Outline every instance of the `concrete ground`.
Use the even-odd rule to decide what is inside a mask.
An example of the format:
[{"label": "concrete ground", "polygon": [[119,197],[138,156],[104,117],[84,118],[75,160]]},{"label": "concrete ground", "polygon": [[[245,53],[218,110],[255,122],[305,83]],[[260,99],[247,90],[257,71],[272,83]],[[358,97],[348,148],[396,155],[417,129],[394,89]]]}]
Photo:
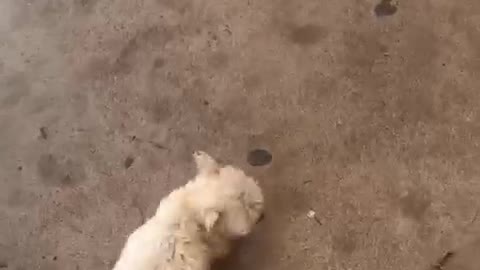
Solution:
[{"label": "concrete ground", "polygon": [[[0,268],[11,270],[58,270],[111,269],[128,234],[153,212],[162,196],[192,177],[194,169],[190,154],[195,149],[203,149],[224,162],[236,164],[258,179],[265,191],[267,200],[267,218],[250,238],[244,240],[234,255],[215,268],[219,269],[276,269],[381,270],[427,269],[456,247],[470,254],[453,255],[452,263],[470,264],[460,269],[480,269],[473,260],[480,254],[480,244],[469,244],[480,232],[480,2],[476,0],[385,1],[375,0],[249,0],[237,1],[215,0],[1,0],[0,9]],[[247,163],[248,152],[256,148],[267,149],[274,157],[268,166],[254,167]],[[309,210],[314,210],[320,223],[307,217]]]}]

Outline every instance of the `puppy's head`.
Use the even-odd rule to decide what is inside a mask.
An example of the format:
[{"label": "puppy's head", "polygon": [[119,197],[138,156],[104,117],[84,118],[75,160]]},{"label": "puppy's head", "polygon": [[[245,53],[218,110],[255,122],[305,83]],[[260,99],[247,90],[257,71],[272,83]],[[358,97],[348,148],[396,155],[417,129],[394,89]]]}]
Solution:
[{"label": "puppy's head", "polygon": [[[222,235],[228,238],[235,238],[244,236],[251,232],[255,224],[263,217],[264,209],[264,198],[261,189],[255,180],[247,175],[241,170],[231,166],[221,167],[210,157],[204,153],[195,155],[199,172],[197,179],[199,183],[199,190],[201,201],[198,205],[201,211],[200,215],[205,228],[210,232]],[[200,155],[204,155],[203,163],[206,167],[201,166],[202,162],[198,162]]]}]

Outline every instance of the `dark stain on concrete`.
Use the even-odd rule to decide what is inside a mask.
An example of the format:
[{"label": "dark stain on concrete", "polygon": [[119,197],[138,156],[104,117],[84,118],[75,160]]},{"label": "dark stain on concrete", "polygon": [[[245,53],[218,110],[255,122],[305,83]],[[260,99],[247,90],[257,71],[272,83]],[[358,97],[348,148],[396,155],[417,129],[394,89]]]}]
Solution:
[{"label": "dark stain on concrete", "polygon": [[375,6],[374,11],[374,12],[377,17],[390,16],[396,13],[397,11],[397,5],[396,7],[393,3],[392,5],[392,0],[381,0],[381,2]]},{"label": "dark stain on concrete", "polygon": [[96,0],[74,0],[73,3],[75,10],[79,12],[80,14],[87,13],[91,12],[94,8],[98,1]]},{"label": "dark stain on concrete", "polygon": [[127,42],[120,51],[113,65],[113,73],[127,74],[131,72],[136,63],[139,54],[143,53],[147,50],[151,50],[151,48],[157,47],[159,48],[164,45],[173,38],[173,34],[171,30],[166,27],[156,26],[152,26],[143,31],[141,31],[136,34],[131,38]]},{"label": "dark stain on concrete", "polygon": [[290,40],[294,43],[302,45],[311,45],[316,43],[323,39],[327,36],[327,32],[325,28],[321,26],[310,24],[305,25],[292,28],[289,37]]},{"label": "dark stain on concrete", "polygon": [[472,234],[471,236],[475,239],[472,241],[468,240],[467,242],[454,250],[452,250],[445,255],[439,262],[437,265],[439,264],[442,266],[441,270],[477,270],[480,263],[479,255],[480,249],[480,238],[476,235]]},{"label": "dark stain on concrete", "polygon": [[262,83],[262,76],[261,76],[258,74],[248,74],[250,75],[246,75],[243,79],[243,84],[246,89],[249,90],[257,89]]},{"label": "dark stain on concrete", "polygon": [[85,180],[85,171],[84,167],[80,164],[69,159],[58,159],[55,155],[51,154],[44,154],[38,159],[37,166],[38,172],[40,179],[45,185],[50,186],[72,186],[77,184]]},{"label": "dark stain on concrete", "polygon": [[424,218],[426,212],[431,205],[431,201],[427,193],[423,191],[419,190],[410,190],[407,195],[400,198],[400,204],[402,213],[407,217],[412,218],[415,220],[420,221]]},{"label": "dark stain on concrete", "polygon": [[346,231],[341,231],[333,236],[333,248],[341,254],[346,255],[350,255],[356,250],[357,242],[356,244],[357,239],[356,234],[354,231],[348,230]]},{"label": "dark stain on concrete", "polygon": [[175,11],[182,15],[192,9],[193,4],[191,1],[185,0],[156,0],[157,3],[164,8],[170,9]]},{"label": "dark stain on concrete", "polygon": [[158,57],[154,60],[153,65],[153,69],[155,70],[160,69],[165,66],[166,62],[164,58]]},{"label": "dark stain on concrete", "polygon": [[39,130],[40,134],[40,138],[44,140],[48,139],[48,131],[47,127],[40,127]]},{"label": "dark stain on concrete", "polygon": [[129,156],[125,159],[124,164],[124,166],[126,169],[130,168],[133,164],[135,159],[133,158],[135,157]]},{"label": "dark stain on concrete", "polygon": [[447,264],[447,262],[456,254],[453,252],[447,252],[434,266],[433,264],[432,270],[443,270],[445,265]]},{"label": "dark stain on concrete", "polygon": [[31,86],[29,82],[24,73],[20,72],[15,74],[8,77],[5,81],[3,87],[3,91],[9,93],[2,99],[0,104],[3,106],[14,106],[18,104],[21,100],[29,95],[31,91]]},{"label": "dark stain on concrete", "polygon": [[262,149],[256,149],[249,152],[247,157],[247,161],[250,165],[255,166],[263,166],[269,164],[272,160],[272,154],[266,150]]},{"label": "dark stain on concrete", "polygon": [[223,69],[227,67],[229,62],[229,57],[227,53],[219,51],[220,52],[216,52],[209,57],[208,61],[210,66],[211,66],[218,69]]},{"label": "dark stain on concrete", "polygon": [[37,164],[39,174],[42,180],[46,181],[44,182],[54,181],[55,176],[57,171],[56,172],[57,167],[59,167],[57,160],[52,154],[47,154],[41,156]]},{"label": "dark stain on concrete", "polygon": [[8,193],[7,201],[7,205],[11,206],[12,207],[29,207],[35,204],[36,202],[36,198],[35,194],[30,191],[27,191],[20,188],[16,188],[18,189],[13,189],[11,193],[9,195]]},{"label": "dark stain on concrete", "polygon": [[159,123],[164,121],[168,119],[172,114],[174,104],[171,104],[174,102],[169,98],[165,97],[163,98],[156,98],[152,101],[146,101],[150,104],[147,105],[148,109],[151,113],[154,122]]}]

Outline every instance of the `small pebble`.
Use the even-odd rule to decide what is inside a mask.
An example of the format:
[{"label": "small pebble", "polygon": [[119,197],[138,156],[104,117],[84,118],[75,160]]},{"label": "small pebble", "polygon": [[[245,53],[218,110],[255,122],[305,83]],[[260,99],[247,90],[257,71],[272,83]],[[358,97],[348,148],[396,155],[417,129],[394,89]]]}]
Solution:
[{"label": "small pebble", "polygon": [[312,210],[311,210],[307,213],[307,217],[314,220],[317,224],[322,225],[322,223],[316,216],[316,212]]}]

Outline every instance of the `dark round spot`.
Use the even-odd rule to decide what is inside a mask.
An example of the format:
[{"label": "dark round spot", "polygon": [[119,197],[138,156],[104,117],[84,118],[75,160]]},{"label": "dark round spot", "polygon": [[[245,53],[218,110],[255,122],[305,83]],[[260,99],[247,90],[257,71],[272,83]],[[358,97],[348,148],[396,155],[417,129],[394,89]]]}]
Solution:
[{"label": "dark round spot", "polygon": [[396,6],[392,4],[392,0],[381,0],[381,2],[375,6],[374,11],[375,15],[378,17],[389,16],[394,14],[397,12],[397,8]]},{"label": "dark round spot", "polygon": [[209,101],[205,100],[204,99],[203,103],[206,107],[207,106],[210,104]]},{"label": "dark round spot", "polygon": [[131,167],[134,162],[134,158],[130,156],[129,156],[125,159],[124,163],[124,167],[127,169]]},{"label": "dark round spot", "polygon": [[263,166],[269,164],[272,160],[272,154],[266,150],[262,149],[254,149],[248,153],[247,160],[248,163],[253,166]]},{"label": "dark round spot", "polygon": [[57,256],[54,256],[53,259],[55,262],[57,260]]},{"label": "dark round spot", "polygon": [[22,171],[23,170],[23,166],[18,166],[17,169],[18,171]]}]

